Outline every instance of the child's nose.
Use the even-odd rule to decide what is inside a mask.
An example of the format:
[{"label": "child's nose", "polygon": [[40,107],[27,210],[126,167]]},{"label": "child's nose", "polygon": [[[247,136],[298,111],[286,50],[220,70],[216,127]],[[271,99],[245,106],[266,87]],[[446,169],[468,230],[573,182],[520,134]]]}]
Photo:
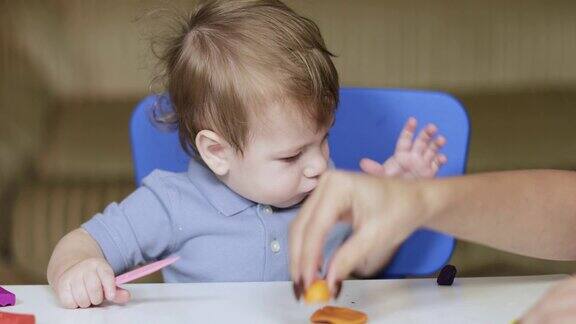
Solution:
[{"label": "child's nose", "polygon": [[323,173],[325,172],[328,166],[328,159],[323,156],[319,156],[310,162],[310,163],[304,170],[304,176],[308,178],[313,178],[318,177]]}]

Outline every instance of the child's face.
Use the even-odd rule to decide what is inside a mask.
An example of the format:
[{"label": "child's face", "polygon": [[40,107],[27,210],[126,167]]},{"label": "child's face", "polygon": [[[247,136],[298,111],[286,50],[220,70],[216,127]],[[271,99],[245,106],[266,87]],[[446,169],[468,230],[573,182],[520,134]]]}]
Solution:
[{"label": "child's face", "polygon": [[328,129],[323,129],[316,132],[314,128],[302,118],[286,112],[286,103],[278,103],[268,109],[266,115],[258,117],[252,125],[262,125],[251,128],[251,136],[242,156],[237,155],[231,160],[229,172],[224,180],[234,191],[246,198],[256,202],[282,208],[289,207],[301,202],[318,184],[319,176],[328,168],[329,158],[329,151],[327,139]]}]

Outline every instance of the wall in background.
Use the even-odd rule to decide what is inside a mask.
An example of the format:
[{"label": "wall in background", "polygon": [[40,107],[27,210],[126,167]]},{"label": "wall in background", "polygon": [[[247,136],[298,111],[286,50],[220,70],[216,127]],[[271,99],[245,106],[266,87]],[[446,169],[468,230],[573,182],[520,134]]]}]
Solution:
[{"label": "wall in background", "polygon": [[[161,32],[163,19],[158,18],[160,6],[191,8],[196,1],[132,0],[31,0],[14,2],[0,1],[0,158],[0,282],[42,282],[48,255],[60,235],[74,227],[110,200],[120,200],[132,185],[131,165],[126,126],[133,105],[147,93],[155,62],[150,50],[150,37]],[[553,168],[576,169],[576,137],[573,132],[576,112],[576,2],[568,0],[481,1],[471,0],[286,0],[296,10],[317,21],[330,49],[339,56],[335,60],[343,85],[374,87],[411,87],[449,91],[462,100],[469,110],[473,131],[469,164],[469,172],[524,168]],[[576,271],[573,265],[517,257],[462,242],[453,261],[462,266],[463,274],[494,275],[504,266],[507,274],[519,274]],[[35,233],[35,239],[19,243],[15,234]]]}]

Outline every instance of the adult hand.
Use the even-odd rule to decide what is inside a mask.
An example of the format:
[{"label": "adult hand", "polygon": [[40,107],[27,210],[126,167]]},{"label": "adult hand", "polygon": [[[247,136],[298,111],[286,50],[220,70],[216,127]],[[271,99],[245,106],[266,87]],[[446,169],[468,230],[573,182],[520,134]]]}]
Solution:
[{"label": "adult hand", "polygon": [[563,281],[553,288],[538,302],[524,315],[520,322],[523,324],[546,323],[576,323],[576,277],[571,278]]},{"label": "adult hand", "polygon": [[329,171],[322,176],[316,189],[305,203],[290,229],[290,244],[291,272],[297,296],[315,280],[321,265],[323,245],[326,236],[333,225],[340,220],[351,223],[353,227],[353,234],[335,253],[328,267],[327,280],[333,296],[341,281],[357,268],[364,268],[368,272],[377,270],[387,261],[398,246],[416,229],[426,222],[429,213],[426,207],[431,198],[427,196],[423,182],[389,179],[356,173]]}]

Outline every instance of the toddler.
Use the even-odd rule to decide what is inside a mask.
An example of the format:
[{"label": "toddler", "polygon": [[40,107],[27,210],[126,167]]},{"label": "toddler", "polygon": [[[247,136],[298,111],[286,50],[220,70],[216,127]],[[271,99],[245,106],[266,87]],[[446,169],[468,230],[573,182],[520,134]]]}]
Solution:
[{"label": "toddler", "polygon": [[[337,72],[317,26],[310,20],[299,15],[278,0],[243,0],[239,1],[209,1],[199,4],[169,41],[161,58],[165,68],[165,85],[173,110],[173,116],[162,116],[165,121],[174,121],[177,125],[181,144],[192,157],[187,172],[177,173],[156,170],[145,178],[141,186],[121,202],[110,204],[105,210],[62,238],[55,248],[47,272],[48,281],[64,307],[74,308],[100,304],[105,300],[120,303],[129,301],[129,293],[115,285],[114,276],[142,264],[178,253],[180,260],[162,271],[166,282],[210,282],[290,280],[287,249],[288,228],[301,202],[315,189],[321,175],[329,168],[328,130],[334,122],[334,114],[338,102],[339,84]],[[400,136],[395,154],[382,165],[372,160],[362,160],[363,171],[387,176],[416,177],[433,177],[447,158],[436,151],[445,143],[431,124],[413,140],[416,121],[411,118]],[[324,255],[328,258],[350,231],[346,226],[335,228],[327,241]]]}]

